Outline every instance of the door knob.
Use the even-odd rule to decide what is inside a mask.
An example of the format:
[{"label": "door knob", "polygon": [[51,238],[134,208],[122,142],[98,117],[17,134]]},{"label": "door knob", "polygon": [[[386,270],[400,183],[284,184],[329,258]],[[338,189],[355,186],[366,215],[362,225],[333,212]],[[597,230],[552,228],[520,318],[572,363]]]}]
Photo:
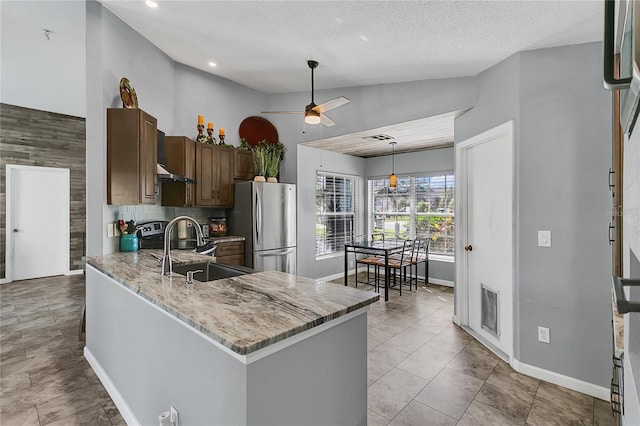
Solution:
[{"label": "door knob", "polygon": [[13,229],[13,233],[15,233],[19,232],[19,229],[15,228]]},{"label": "door knob", "polygon": [[465,251],[472,251],[472,247],[471,245],[467,245],[464,247]]}]

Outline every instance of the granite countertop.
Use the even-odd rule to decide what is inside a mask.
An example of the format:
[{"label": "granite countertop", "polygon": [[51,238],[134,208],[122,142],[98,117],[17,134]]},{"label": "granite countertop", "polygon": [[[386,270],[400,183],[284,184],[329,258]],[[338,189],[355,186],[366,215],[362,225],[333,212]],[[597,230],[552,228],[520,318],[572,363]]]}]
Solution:
[{"label": "granite countertop", "polygon": [[[376,293],[275,271],[262,272],[208,282],[196,282],[191,285],[186,285],[184,276],[175,274],[172,278],[160,276],[160,264],[151,254],[162,255],[162,250],[146,250],[138,252],[118,253],[88,258],[89,264],[142,297],[240,355],[246,355],[373,303],[380,298]],[[172,250],[173,265],[195,262],[212,261],[211,257],[189,252]]]},{"label": "granite countertop", "polygon": [[614,341],[614,345],[615,355],[619,359],[624,352],[624,319],[622,314],[618,313],[616,303],[614,289],[611,290],[612,302],[613,324]]},{"label": "granite countertop", "polygon": [[245,241],[245,237],[238,236],[234,236],[228,235],[230,236],[211,236],[207,239],[210,241],[221,242],[234,242]]}]

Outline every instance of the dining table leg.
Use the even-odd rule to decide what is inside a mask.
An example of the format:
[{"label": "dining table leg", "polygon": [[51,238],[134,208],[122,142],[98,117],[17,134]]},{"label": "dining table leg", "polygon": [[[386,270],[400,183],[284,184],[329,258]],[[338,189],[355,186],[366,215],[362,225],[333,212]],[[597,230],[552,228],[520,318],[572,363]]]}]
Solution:
[{"label": "dining table leg", "polygon": [[345,248],[344,267],[344,285],[347,286],[348,284],[348,256],[349,252],[347,248]]},{"label": "dining table leg", "polygon": [[389,301],[389,296],[390,276],[389,259],[389,252],[385,250],[385,301]]}]

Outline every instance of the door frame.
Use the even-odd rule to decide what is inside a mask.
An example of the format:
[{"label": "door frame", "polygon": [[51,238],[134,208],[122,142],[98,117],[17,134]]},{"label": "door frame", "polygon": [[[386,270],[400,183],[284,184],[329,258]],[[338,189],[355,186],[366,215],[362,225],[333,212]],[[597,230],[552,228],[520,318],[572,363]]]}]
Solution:
[{"label": "door frame", "polygon": [[66,168],[45,167],[7,164],[5,171],[6,196],[5,209],[5,276],[4,283],[8,283],[13,281],[13,265],[14,259],[12,246],[13,244],[13,233],[11,232],[12,216],[12,178],[13,173],[21,170],[34,170],[45,171],[51,173],[61,173],[66,177],[67,187],[63,199],[59,202],[65,206],[67,214],[67,219],[64,224],[61,224],[67,236],[64,242],[65,256],[64,254],[65,263],[64,268],[66,276],[71,274],[70,265],[70,200],[70,170]]},{"label": "door frame", "polygon": [[[516,259],[517,255],[516,208],[517,193],[515,182],[515,160],[514,121],[511,120],[467,139],[455,145],[455,174],[456,188],[455,195],[456,217],[463,220],[456,220],[455,247],[455,278],[454,282],[455,294],[455,313],[453,319],[456,324],[469,328],[469,298],[468,253],[464,249],[468,236],[469,229],[467,200],[468,190],[466,184],[468,176],[468,172],[466,167],[468,159],[468,149],[504,136],[509,138],[511,146],[511,172],[509,177],[511,190],[511,241],[511,261],[512,267],[511,310],[512,331],[509,361],[515,359],[515,348],[517,324],[516,317]],[[475,332],[473,334],[487,346],[493,348],[492,344]]]}]

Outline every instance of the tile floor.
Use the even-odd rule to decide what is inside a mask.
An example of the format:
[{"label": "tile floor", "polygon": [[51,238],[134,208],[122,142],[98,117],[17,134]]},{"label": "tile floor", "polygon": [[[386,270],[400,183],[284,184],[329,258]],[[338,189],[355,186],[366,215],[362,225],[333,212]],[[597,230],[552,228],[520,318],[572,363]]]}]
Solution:
[{"label": "tile floor", "polygon": [[[453,310],[453,288],[422,284],[411,292],[404,290],[402,296],[391,290],[389,303],[382,299],[370,308],[368,320],[368,426],[448,425],[614,425],[614,420],[608,403],[583,394],[517,373],[508,365],[451,322]],[[335,284],[342,284],[344,279],[336,279]],[[372,289],[360,284],[358,288]]]},{"label": "tile floor", "polygon": [[[418,291],[404,292],[402,297],[393,291],[389,302],[381,301],[372,306],[369,315],[368,346],[368,425],[384,425],[612,425],[613,420],[606,402],[518,374],[451,322],[453,289],[431,285],[421,285]],[[37,279],[0,285],[0,424],[4,426],[27,425],[125,425],[122,417],[82,355],[83,344],[78,339],[78,325],[84,301],[84,280],[82,276]]]}]

